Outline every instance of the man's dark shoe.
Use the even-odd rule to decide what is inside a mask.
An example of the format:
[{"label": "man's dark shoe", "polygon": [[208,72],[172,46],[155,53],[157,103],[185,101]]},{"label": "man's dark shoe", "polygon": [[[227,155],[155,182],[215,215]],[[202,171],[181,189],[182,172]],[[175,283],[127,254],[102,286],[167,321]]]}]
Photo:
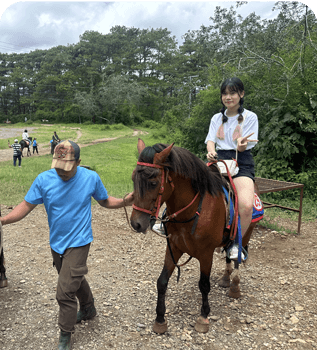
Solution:
[{"label": "man's dark shoe", "polygon": [[80,308],[80,309],[77,313],[77,319],[76,323],[80,323],[83,319],[85,321],[91,319],[96,316],[96,310],[94,304],[91,305],[91,306],[84,308]]},{"label": "man's dark shoe", "polygon": [[59,340],[58,349],[56,350],[71,350],[71,332],[65,332],[61,331]]}]

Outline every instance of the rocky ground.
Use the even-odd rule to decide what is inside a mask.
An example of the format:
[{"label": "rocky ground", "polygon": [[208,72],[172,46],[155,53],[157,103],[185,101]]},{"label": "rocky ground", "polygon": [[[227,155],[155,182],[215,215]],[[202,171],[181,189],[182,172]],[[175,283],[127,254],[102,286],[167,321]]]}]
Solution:
[{"label": "rocky ground", "polygon": [[[172,276],[167,293],[167,315],[169,330],[163,335],[157,335],[152,330],[156,304],[156,281],[161,271],[166,244],[164,240],[150,231],[146,235],[134,233],[128,226],[123,209],[107,210],[93,205],[93,220],[94,238],[88,262],[89,270],[88,279],[94,294],[98,314],[93,320],[77,325],[73,340],[73,349],[174,349],[210,350],[231,349],[317,349],[316,264],[317,256],[316,233],[316,223],[303,223],[301,236],[277,233],[261,227],[256,228],[251,244],[248,262],[241,269],[241,288],[243,295],[238,301],[228,298],[227,290],[219,287],[217,282],[225,265],[225,258],[215,252],[211,281],[212,288],[209,297],[211,308],[209,333],[199,335],[193,327],[201,306],[201,297],[198,287],[199,269],[198,262],[194,260],[182,268],[180,282],[176,283],[176,273]],[[4,241],[6,264],[9,287],[0,289],[0,343],[2,349],[55,349],[58,337],[57,317],[58,307],[55,299],[56,273],[53,267],[48,240],[48,227],[44,206],[38,206],[30,215],[18,223],[4,227]],[[2,206],[2,216],[12,209]]]},{"label": "rocky ground", "polygon": [[[300,236],[274,232],[258,225],[250,243],[249,259],[246,264],[241,266],[241,285],[242,297],[238,300],[229,299],[226,290],[217,285],[225,265],[224,255],[215,253],[211,279],[211,290],[209,298],[211,308],[209,333],[198,334],[193,327],[201,306],[201,297],[198,286],[199,272],[198,262],[194,259],[181,269],[181,277],[178,284],[174,273],[170,281],[167,296],[167,308],[168,332],[163,335],[157,335],[151,330],[155,318],[156,296],[156,281],[162,268],[166,243],[164,239],[149,231],[146,235],[133,232],[128,225],[123,209],[109,211],[94,204],[92,209],[94,237],[88,261],[89,272],[87,278],[94,293],[97,315],[94,319],[78,325],[72,340],[73,350],[86,349],[102,350],[107,349],[155,350],[166,349],[178,350],[269,349],[317,349],[317,312],[316,299],[317,291],[316,272],[317,250],[317,222],[302,223]],[[0,348],[8,350],[31,349],[56,350],[59,331],[57,324],[58,307],[55,298],[57,274],[53,267],[48,240],[49,234],[46,214],[42,204],[20,222],[4,227],[4,245],[8,282],[8,287],[0,289]],[[279,219],[278,224],[292,229],[297,228],[297,222]],[[2,216],[6,214],[13,208],[1,205]]]}]

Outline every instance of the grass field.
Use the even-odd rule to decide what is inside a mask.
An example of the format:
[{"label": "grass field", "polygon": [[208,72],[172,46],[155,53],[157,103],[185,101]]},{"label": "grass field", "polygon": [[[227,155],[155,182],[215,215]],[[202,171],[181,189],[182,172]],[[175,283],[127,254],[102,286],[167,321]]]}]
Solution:
[{"label": "grass field", "polygon": [[[89,143],[97,139],[118,137],[117,139],[107,142],[81,148],[81,164],[90,167],[99,174],[109,193],[114,196],[120,197],[133,190],[133,186],[131,178],[132,172],[136,165],[138,155],[137,150],[137,137],[132,136],[134,130],[122,125],[115,125],[106,128],[90,125],[85,126],[80,125],[82,136],[78,142],[82,144]],[[52,160],[52,155],[38,156],[24,157],[21,168],[12,166],[12,160],[0,163],[0,180],[1,184],[0,199],[0,204],[9,205],[15,205],[22,201],[32,183],[38,174],[50,168]],[[63,139],[75,139],[77,135],[74,125],[55,125],[54,127],[42,126],[38,125],[36,131],[37,139],[41,141],[46,139],[55,130],[63,130],[64,132],[58,132],[59,137]],[[149,146],[163,140],[155,140],[151,134],[141,136]],[[0,141],[0,143],[5,145],[3,148],[7,149],[7,139]]]},{"label": "grass field", "polygon": [[[117,197],[121,197],[133,190],[133,184],[131,179],[131,175],[136,165],[138,156],[137,149],[137,137],[132,135],[134,130],[122,125],[104,126],[86,125],[80,125],[82,136],[79,143],[84,144],[90,143],[94,140],[104,138],[111,138],[118,137],[117,139],[104,143],[100,143],[90,146],[82,147],[81,152],[81,164],[90,167],[99,174],[110,195]],[[23,157],[22,168],[12,167],[12,160],[4,162],[0,162],[0,181],[1,185],[0,198],[0,204],[7,205],[15,205],[22,201],[32,183],[38,174],[51,168],[52,155],[43,155],[45,156]],[[50,138],[54,130],[59,130],[63,131],[58,133],[61,139],[75,139],[77,135],[76,130],[79,125],[56,125],[54,127],[35,125],[30,127],[37,127],[36,136],[40,143]],[[270,218],[281,217],[297,222],[298,214],[289,211],[277,209],[269,209],[266,213],[266,225],[270,227]],[[311,200],[304,198],[303,205],[303,220],[309,221],[316,220],[316,204]],[[273,194],[267,194],[266,200],[286,206],[296,208],[300,205],[297,199],[277,197]],[[152,145],[158,142],[166,142],[160,134],[160,140],[157,133],[147,129],[148,135],[142,135],[142,139],[145,141],[146,145]],[[7,138],[0,140],[0,148],[7,148]]]}]

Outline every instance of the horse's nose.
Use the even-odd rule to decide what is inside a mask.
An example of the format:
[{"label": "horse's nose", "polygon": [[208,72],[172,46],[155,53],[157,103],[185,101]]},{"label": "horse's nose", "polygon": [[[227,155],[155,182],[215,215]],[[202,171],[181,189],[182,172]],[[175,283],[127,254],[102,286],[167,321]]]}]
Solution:
[{"label": "horse's nose", "polygon": [[131,225],[135,231],[136,230],[137,232],[141,232],[141,224],[138,222],[134,220],[131,220]]}]

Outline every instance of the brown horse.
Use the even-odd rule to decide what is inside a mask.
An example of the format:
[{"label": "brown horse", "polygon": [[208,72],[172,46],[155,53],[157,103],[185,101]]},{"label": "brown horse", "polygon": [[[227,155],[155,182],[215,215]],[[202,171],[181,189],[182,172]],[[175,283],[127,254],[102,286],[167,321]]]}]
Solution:
[{"label": "brown horse", "polygon": [[[132,226],[136,231],[145,233],[149,226],[152,228],[158,215],[161,204],[166,203],[166,216],[162,220],[167,237],[167,245],[163,269],[157,281],[158,298],[156,310],[157,316],[153,328],[156,333],[164,333],[167,329],[167,323],[164,316],[166,311],[165,298],[168,282],[175,268],[182,255],[186,253],[200,262],[200,275],[199,286],[202,296],[201,314],[197,320],[195,328],[199,332],[207,332],[209,328],[208,316],[210,311],[208,296],[210,289],[210,275],[214,252],[217,247],[223,247],[229,242],[229,233],[225,230],[227,218],[227,209],[224,196],[223,187],[227,183],[218,171],[214,171],[195,155],[183,148],[157,144],[152,147],[146,147],[140,138],[138,142],[139,160],[132,176],[134,183],[134,200],[133,209],[130,220]],[[240,296],[240,289],[239,264],[235,260],[235,270],[231,268],[229,259],[227,257],[227,266],[220,284],[225,287],[230,286],[229,296],[237,298]],[[242,245],[246,247],[255,224],[253,222],[244,236]],[[230,274],[233,279],[230,283]]]},{"label": "brown horse", "polygon": [[19,143],[21,146],[22,158],[23,156],[23,151],[25,147],[27,150],[27,156],[31,156],[30,145],[31,145],[32,137],[30,137],[29,140],[30,140],[28,145],[27,142],[25,140],[21,140]]}]

